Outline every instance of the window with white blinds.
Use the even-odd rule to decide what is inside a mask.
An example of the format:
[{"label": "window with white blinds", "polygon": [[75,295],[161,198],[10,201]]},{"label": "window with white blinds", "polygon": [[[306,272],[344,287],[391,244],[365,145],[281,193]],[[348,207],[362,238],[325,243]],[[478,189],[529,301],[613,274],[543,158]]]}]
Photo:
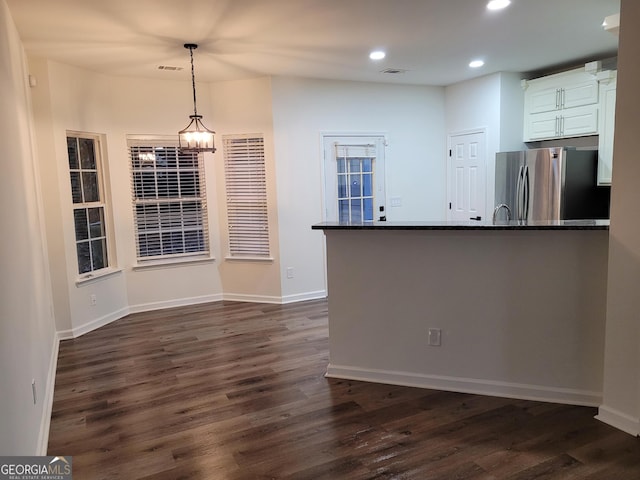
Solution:
[{"label": "window with white blinds", "polygon": [[129,154],[131,165],[132,194],[137,252],[138,260],[153,260],[209,254],[209,242],[203,158],[199,154],[179,151],[177,140],[172,137],[165,139],[159,137],[147,138],[128,137]]},{"label": "window with white blinds", "polygon": [[229,256],[233,258],[270,258],[265,164],[264,145],[264,139],[262,135],[228,135],[223,137],[223,144],[225,171],[228,229],[229,235]]}]

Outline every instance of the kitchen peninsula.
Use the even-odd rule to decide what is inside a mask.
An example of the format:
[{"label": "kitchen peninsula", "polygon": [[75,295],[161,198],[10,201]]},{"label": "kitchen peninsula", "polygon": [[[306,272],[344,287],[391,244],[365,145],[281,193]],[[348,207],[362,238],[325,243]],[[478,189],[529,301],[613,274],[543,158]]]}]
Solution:
[{"label": "kitchen peninsula", "polygon": [[602,397],[608,242],[608,220],[566,221],[498,224],[475,222],[378,222],[358,224],[320,223],[311,228],[324,231],[326,238],[328,288],[330,361],[326,376],[447,390],[584,405],[600,405]]}]

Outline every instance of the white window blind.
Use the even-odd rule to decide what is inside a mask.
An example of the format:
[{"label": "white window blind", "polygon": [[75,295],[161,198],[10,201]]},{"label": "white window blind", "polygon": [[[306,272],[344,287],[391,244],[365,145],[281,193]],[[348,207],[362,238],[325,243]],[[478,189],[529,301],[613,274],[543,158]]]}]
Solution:
[{"label": "white window blind", "polygon": [[177,139],[154,137],[150,139],[144,138],[128,137],[128,143],[131,166],[132,192],[137,252],[138,260],[159,259],[209,254],[209,242],[203,157],[195,153],[179,151]]},{"label": "white window blind", "polygon": [[228,227],[229,235],[229,257],[246,257],[269,258],[270,254],[269,245],[269,227],[268,222],[264,144],[263,135],[228,135],[223,137],[226,189]]},{"label": "white window blind", "polygon": [[335,143],[336,153],[336,157],[344,157],[342,158],[354,157],[358,158],[359,157],[372,158],[372,159],[376,157],[376,145],[370,144],[354,145],[350,145]]}]

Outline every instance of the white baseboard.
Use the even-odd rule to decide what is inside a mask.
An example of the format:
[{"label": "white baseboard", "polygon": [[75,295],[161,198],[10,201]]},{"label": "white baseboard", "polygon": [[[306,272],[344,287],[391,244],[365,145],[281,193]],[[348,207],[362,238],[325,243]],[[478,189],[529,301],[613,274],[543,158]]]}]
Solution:
[{"label": "white baseboard", "polygon": [[122,318],[130,313],[130,308],[126,307],[99,318],[93,320],[77,327],[67,330],[58,331],[58,336],[59,340],[63,340],[76,338],[121,318]]},{"label": "white baseboard", "polygon": [[222,294],[213,294],[211,295],[206,295],[195,297],[190,297],[165,301],[140,304],[129,307],[129,313],[139,313],[170,308],[193,305],[205,303],[215,302],[223,300]]},{"label": "white baseboard", "polygon": [[552,387],[476,379],[419,374],[415,373],[368,369],[329,364],[326,375],[330,378],[337,378],[406,386],[501,397],[585,406],[598,406],[602,400],[602,393],[598,392]]},{"label": "white baseboard", "polygon": [[55,386],[55,382],[60,339],[58,334],[54,332],[51,357],[49,363],[49,370],[47,375],[46,388],[44,393],[43,402],[42,416],[40,425],[36,455],[43,456],[47,456],[47,451],[52,410]]},{"label": "white baseboard", "polygon": [[633,417],[615,409],[603,405],[599,407],[598,415],[595,418],[611,426],[630,434],[634,436],[640,436],[640,418]]},{"label": "white baseboard", "polygon": [[327,297],[327,290],[321,290],[319,291],[307,292],[298,294],[290,295],[285,296],[281,297],[281,303],[284,304],[299,302],[304,301],[322,299]]},{"label": "white baseboard", "polygon": [[223,299],[228,301],[232,301],[254,303],[259,303],[278,304],[282,303],[281,301],[281,297],[277,296],[255,295],[249,294],[227,293],[223,293]]},{"label": "white baseboard", "polygon": [[286,297],[237,293],[227,293],[182,299],[166,302],[161,302],[145,304],[130,307],[130,313],[137,313],[159,309],[198,304],[225,300],[252,303],[284,304],[318,299],[327,297],[327,291],[323,290],[287,296]]},{"label": "white baseboard", "polygon": [[245,302],[254,303],[285,304],[318,299],[327,297],[326,291],[321,291],[307,292],[300,294],[291,295],[282,297],[278,296],[251,295],[247,294],[224,293],[224,300]]},{"label": "white baseboard", "polygon": [[326,297],[326,291],[318,291],[301,294],[291,295],[286,297],[242,294],[226,293],[184,298],[165,301],[140,304],[126,307],[77,327],[71,329],[58,331],[58,340],[63,340],[75,338],[94,330],[133,313],[139,313],[170,308],[214,302],[225,300],[254,303],[284,304],[317,299]]}]

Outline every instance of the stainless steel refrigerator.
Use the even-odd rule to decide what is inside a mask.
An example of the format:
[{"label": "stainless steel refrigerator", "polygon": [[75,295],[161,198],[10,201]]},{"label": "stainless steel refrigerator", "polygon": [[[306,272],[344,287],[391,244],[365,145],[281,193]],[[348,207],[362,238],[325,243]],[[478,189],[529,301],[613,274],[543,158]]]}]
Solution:
[{"label": "stainless steel refrigerator", "polygon": [[609,187],[597,187],[596,177],[597,167],[597,151],[558,147],[509,152],[501,152],[496,155],[495,178],[495,201],[493,217],[494,222],[507,220],[528,221],[582,219],[600,219],[609,217]]}]

